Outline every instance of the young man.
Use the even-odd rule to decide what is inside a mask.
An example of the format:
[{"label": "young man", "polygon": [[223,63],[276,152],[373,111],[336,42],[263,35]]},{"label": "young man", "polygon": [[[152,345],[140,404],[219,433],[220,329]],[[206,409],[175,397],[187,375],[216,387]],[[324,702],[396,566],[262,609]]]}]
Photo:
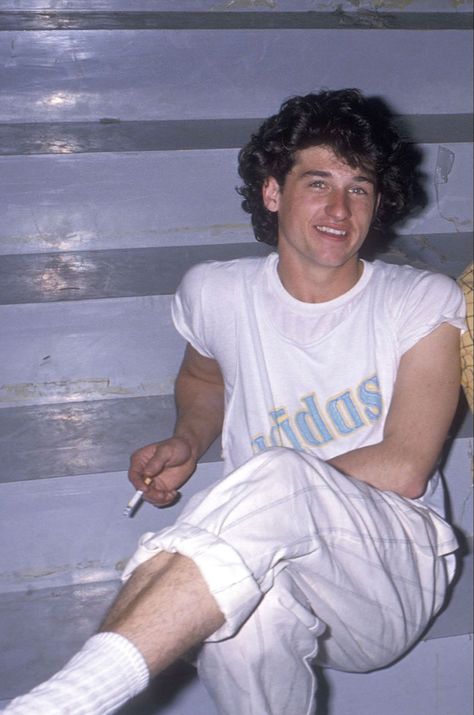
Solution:
[{"label": "young man", "polygon": [[417,640],[441,605],[454,570],[455,536],[443,517],[443,493],[435,466],[456,406],[459,388],[459,331],[463,324],[463,298],[452,280],[416,269],[362,261],[358,254],[372,224],[402,218],[410,204],[412,171],[399,140],[371,102],[352,89],[293,98],[268,120],[240,154],[243,206],[251,214],[256,237],[278,248],[267,258],[208,263],[194,267],[184,279],[173,304],[174,323],[189,344],[176,382],[177,422],[172,438],[143,448],[132,457],[130,479],[154,505],[171,504],[209,445],[222,430],[225,479],[193,498],[172,528],[143,536],[138,550],[125,570],[126,585],[100,630],[59,674],[7,708],[8,714],[109,713],[146,686],[149,678],[198,645],[199,673],[222,715],[278,715],[315,713],[313,663],[359,673],[384,666],[399,657]]}]

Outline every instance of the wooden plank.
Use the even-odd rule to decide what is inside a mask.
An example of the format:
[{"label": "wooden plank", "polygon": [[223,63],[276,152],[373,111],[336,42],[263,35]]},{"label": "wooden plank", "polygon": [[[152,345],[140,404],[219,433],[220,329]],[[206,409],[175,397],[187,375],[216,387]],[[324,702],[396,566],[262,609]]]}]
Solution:
[{"label": "wooden plank", "polygon": [[[103,119],[98,122],[4,123],[0,126],[0,156],[24,154],[68,154],[102,152],[119,152],[193,150],[238,148],[248,141],[251,134],[261,124],[261,120],[247,119],[172,120],[158,121],[122,121],[110,119]],[[460,126],[465,120],[454,118],[453,127]],[[447,133],[450,123],[446,121],[445,128]]]},{"label": "wooden plank", "polygon": [[1,253],[25,253],[70,250],[102,249],[234,242],[249,239],[251,234],[246,216],[241,210],[239,197],[233,188],[238,184],[235,149],[200,152],[179,152],[33,157],[4,157],[0,159],[0,239]]},{"label": "wooden plank", "polygon": [[[387,93],[395,112],[401,114],[471,113],[472,61],[472,34],[468,31],[402,32],[340,29],[336,30],[241,30],[218,32],[212,30],[176,31],[157,30],[89,31],[0,32],[0,62],[3,68],[0,122],[93,121],[106,117],[127,120],[167,120],[171,119],[250,118],[265,116],[275,111],[285,97],[317,90],[322,87],[358,87],[369,95]],[[336,42],[338,62],[327,62],[334,52]],[[386,77],[388,84],[381,86],[381,77]]]},{"label": "wooden plank", "polygon": [[[3,509],[2,532],[9,535],[10,548],[0,550],[0,592],[17,592],[111,580],[119,576],[126,561],[135,549],[139,537],[146,531],[157,531],[173,524],[191,497],[222,477],[222,461],[200,463],[195,473],[181,490],[181,498],[173,507],[160,509],[144,502],[131,518],[125,518],[122,511],[135,491],[124,472],[100,473],[0,484],[0,498]],[[25,550],[22,536],[28,534],[29,548]]]},{"label": "wooden plank", "polygon": [[[2,453],[2,472],[0,478],[2,483],[48,478],[58,476],[121,471],[128,469],[129,456],[137,447],[166,438],[172,433],[175,418],[173,397],[161,395],[153,397],[134,398],[4,409],[0,410],[0,445]],[[204,457],[202,461],[215,461],[219,458],[220,450],[217,442]]]},{"label": "wooden plank", "polygon": [[[34,154],[68,154],[102,152],[124,152],[190,150],[240,148],[260,125],[264,119],[225,119],[128,122],[104,119],[98,122],[4,123],[0,126],[0,156]],[[395,118],[394,123],[398,127],[403,138],[417,143],[470,142],[473,135],[473,116],[468,114],[454,115],[415,115]]]},{"label": "wooden plank", "polygon": [[[215,13],[230,10],[254,12],[257,7],[259,11],[274,12],[276,5],[274,0],[250,0],[250,2],[231,2],[225,1],[220,3],[213,0],[133,0],[133,10],[149,12],[164,11],[207,11]],[[129,11],[131,6],[129,0],[61,0],[61,9],[67,10],[94,11]],[[362,10],[383,11],[384,6],[388,11],[395,10],[393,0],[357,0],[356,4],[351,0],[324,0],[324,11],[336,11],[355,12],[358,8]],[[402,13],[418,12],[427,14],[436,13],[445,13],[447,8],[446,0],[411,0],[411,3],[396,2],[396,11]],[[2,9],[7,10],[18,10],[21,3],[21,10],[42,11],[53,11],[58,9],[58,0],[2,0]],[[278,9],[293,11],[304,12],[315,9],[314,0],[278,0]],[[456,13],[468,13],[472,11],[472,2],[456,2]]]},{"label": "wooden plank", "polygon": [[0,308],[0,321],[2,326],[0,348],[1,379],[0,388],[0,407],[47,404],[162,395],[169,395],[173,390],[174,380],[182,358],[184,342],[172,325],[169,295],[156,297],[34,305],[20,305]]},{"label": "wooden plank", "polygon": [[[171,393],[183,350],[183,341],[172,325],[170,309],[170,296],[166,294],[134,297],[35,303],[0,306],[0,321],[2,328],[2,339],[0,343],[0,362],[2,369],[0,388],[0,407],[7,407],[161,395]],[[426,269],[427,264],[416,257],[417,253],[439,256],[439,265],[434,267],[446,273],[458,275],[467,263],[471,244],[465,241],[465,260],[458,257],[448,261],[426,242],[422,241],[409,250],[405,244],[380,257],[393,263],[410,263]],[[119,285],[122,272],[118,269],[103,276],[104,282]],[[177,285],[184,267],[178,261],[169,271]],[[125,262],[133,266],[133,257],[124,255]],[[135,282],[139,285],[141,274],[135,274]],[[460,238],[445,237],[446,243]],[[196,252],[195,262],[204,257]],[[51,273],[51,284],[57,280]],[[188,257],[189,266],[195,261]],[[107,261],[106,251],[102,261]]]},{"label": "wooden plank", "polygon": [[[84,154],[57,156],[20,156],[0,157],[0,254],[41,253],[233,243],[254,241],[248,217],[240,208],[240,198],[234,189],[240,182],[237,173],[237,151],[233,149],[203,151]],[[472,144],[447,144],[443,147],[454,153],[455,161],[447,183],[440,186],[437,200],[434,182],[438,152],[438,145],[422,145],[422,171],[426,176],[427,208],[423,213],[397,228],[397,233],[425,235],[472,231]]]},{"label": "wooden plank", "polygon": [[395,237],[389,245],[387,252],[380,257],[388,262],[407,263],[416,267],[442,273],[457,279],[471,261],[473,256],[472,233],[449,233],[451,234],[413,235],[404,235]]},{"label": "wooden plank", "polygon": [[207,260],[230,260],[245,256],[265,256],[271,251],[270,247],[255,241],[251,243],[240,243],[227,245],[125,249],[102,251],[87,251],[75,253],[20,255],[3,256],[0,262],[0,305],[124,297],[166,295],[174,293],[185,271],[195,264]]},{"label": "wooden plank", "polygon": [[[130,454],[139,446],[166,438],[172,432],[174,421],[174,405],[172,396],[159,396],[103,400],[8,408],[0,409],[0,446],[2,453],[2,469],[0,481],[4,483],[103,472],[123,471],[127,468]],[[201,461],[217,461],[220,457],[220,448],[218,439]],[[466,415],[466,423],[471,423],[472,436],[472,416]]]},{"label": "wooden plank", "polygon": [[[265,256],[272,250],[270,246],[254,241],[246,243],[153,248],[117,249],[98,251],[6,255],[0,259],[0,305],[91,300],[109,298],[169,295],[174,293],[184,273],[193,265],[208,260],[230,260],[246,256]],[[386,248],[380,247],[375,256],[392,263],[407,263],[423,269],[433,270],[455,277],[459,276],[472,258],[472,236],[469,232],[395,237]]]},{"label": "wooden plank", "polygon": [[50,12],[0,11],[0,31],[18,30],[22,31],[55,30],[105,30],[110,31],[133,30],[185,30],[288,29],[338,29],[342,28],[384,30],[468,30],[472,28],[472,14],[455,12],[421,13],[413,11],[409,13],[357,10],[346,12],[339,8],[335,12],[315,11],[283,12],[279,11],[267,12],[256,11],[250,12],[237,11],[216,13],[191,11],[151,12],[129,10],[125,12],[111,11],[67,11],[57,10]]}]

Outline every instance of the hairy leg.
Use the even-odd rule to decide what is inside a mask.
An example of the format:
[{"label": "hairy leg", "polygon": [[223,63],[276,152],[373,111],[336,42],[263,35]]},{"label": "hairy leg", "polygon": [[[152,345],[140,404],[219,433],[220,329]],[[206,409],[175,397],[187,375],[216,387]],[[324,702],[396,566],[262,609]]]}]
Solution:
[{"label": "hairy leg", "polygon": [[218,629],[224,622],[224,618],[194,562],[185,556],[161,552],[137,568],[112,607],[100,630],[118,633],[133,643],[142,654],[152,675],[157,674],[194,646],[200,643]]},{"label": "hairy leg", "polygon": [[225,620],[196,566],[189,558],[176,554],[160,552],[138,568],[117,599],[101,627],[101,632],[89,639],[83,647],[60,671],[28,693],[13,700],[5,711],[14,715],[62,715],[73,710],[76,715],[108,715],[146,687],[150,676],[156,674],[220,627]]}]

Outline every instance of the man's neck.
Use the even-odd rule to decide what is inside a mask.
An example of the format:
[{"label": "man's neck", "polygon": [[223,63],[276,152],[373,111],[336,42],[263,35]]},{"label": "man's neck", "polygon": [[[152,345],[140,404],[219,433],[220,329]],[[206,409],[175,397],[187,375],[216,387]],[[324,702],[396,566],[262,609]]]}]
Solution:
[{"label": "man's neck", "polygon": [[298,269],[298,266],[288,266],[284,261],[280,260],[277,268],[280,281],[287,292],[301,302],[314,303],[321,303],[336,299],[353,288],[359,280],[363,272],[363,262],[355,255],[352,260],[343,266],[331,268],[316,266],[309,271],[307,265],[304,270]]}]

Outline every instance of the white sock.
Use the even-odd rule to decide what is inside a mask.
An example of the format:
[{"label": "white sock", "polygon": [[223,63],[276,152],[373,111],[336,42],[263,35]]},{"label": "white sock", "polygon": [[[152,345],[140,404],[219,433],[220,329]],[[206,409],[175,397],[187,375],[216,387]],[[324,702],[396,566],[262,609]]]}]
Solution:
[{"label": "white sock", "polygon": [[122,705],[147,686],[149,679],[149,672],[143,657],[137,648],[126,638],[116,633],[107,632],[95,635],[88,640],[80,651],[65,665],[63,669],[28,693],[15,699],[9,704],[4,712],[10,715],[106,715],[114,712]]}]

